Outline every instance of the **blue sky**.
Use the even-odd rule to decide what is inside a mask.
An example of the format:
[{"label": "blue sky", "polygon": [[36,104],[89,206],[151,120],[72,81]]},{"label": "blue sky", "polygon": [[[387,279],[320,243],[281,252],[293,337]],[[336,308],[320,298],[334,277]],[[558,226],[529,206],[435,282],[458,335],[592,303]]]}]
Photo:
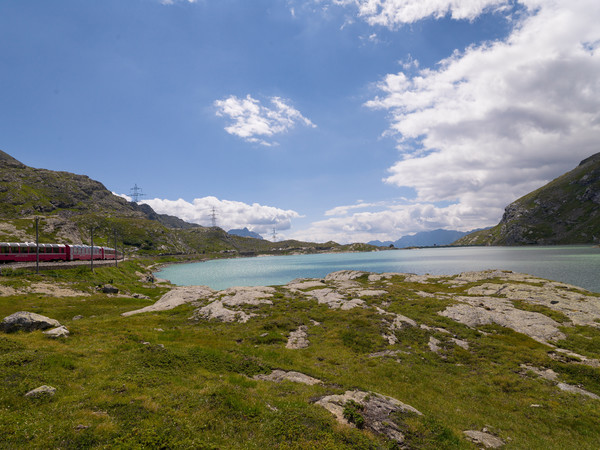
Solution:
[{"label": "blue sky", "polygon": [[394,239],[406,234],[439,228],[466,230],[498,223],[505,205],[570,169],[582,159],[598,151],[600,132],[600,9],[597,1],[537,0],[238,0],[107,0],[91,2],[76,0],[3,0],[0,9],[0,148],[30,166],[86,174],[117,194],[128,194],[135,183],[143,189],[146,201],[159,212],[177,215],[188,221],[209,225],[212,206],[218,211],[218,224],[225,229],[247,227],[269,237],[275,227],[279,238],[347,242]]}]

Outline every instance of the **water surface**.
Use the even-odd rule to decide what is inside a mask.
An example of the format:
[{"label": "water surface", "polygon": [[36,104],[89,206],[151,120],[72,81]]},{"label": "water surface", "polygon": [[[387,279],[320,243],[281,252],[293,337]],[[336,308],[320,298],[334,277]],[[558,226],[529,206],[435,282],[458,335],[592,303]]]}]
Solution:
[{"label": "water surface", "polygon": [[568,283],[600,293],[600,248],[589,246],[529,246],[525,247],[467,247],[380,251],[380,252],[276,256],[214,260],[198,263],[172,265],[156,273],[157,277],[169,279],[175,285],[206,285],[219,290],[234,286],[252,286],[281,285],[297,278],[321,278],[331,272],[347,269],[362,270],[372,272],[393,272],[440,275],[451,275],[466,271],[493,269],[510,270]]}]

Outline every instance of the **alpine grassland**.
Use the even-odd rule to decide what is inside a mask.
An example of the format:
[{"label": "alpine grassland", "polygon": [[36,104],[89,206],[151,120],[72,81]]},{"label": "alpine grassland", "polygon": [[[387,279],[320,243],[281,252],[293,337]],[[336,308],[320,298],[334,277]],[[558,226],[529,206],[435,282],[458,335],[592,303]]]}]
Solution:
[{"label": "alpine grassland", "polygon": [[[353,280],[360,288],[385,290],[386,294],[361,296],[362,307],[334,309],[305,294],[312,292],[277,288],[269,303],[244,306],[244,312],[256,314],[244,323],[192,318],[195,310],[211,302],[207,297],[164,311],[142,313],[125,317],[120,314],[153,304],[174,286],[147,276],[158,260],[142,259],[120,263],[117,267],[100,267],[91,272],[88,267],[36,273],[1,271],[0,319],[19,311],[31,311],[57,320],[71,331],[67,338],[50,339],[40,331],[0,333],[0,433],[3,448],[288,448],[292,449],[389,448],[457,449],[479,448],[465,436],[464,430],[483,430],[503,440],[505,448],[531,449],[600,448],[600,399],[560,390],[555,383],[522,366],[552,369],[561,381],[600,396],[600,369],[583,364],[574,357],[555,358],[554,344],[592,359],[600,359],[600,331],[592,326],[569,326],[564,316],[547,308],[528,306],[529,312],[550,316],[559,322],[566,339],[549,345],[496,323],[471,327],[439,314],[479,283],[452,284],[450,278],[435,278],[416,283],[400,275],[371,282],[365,275]],[[315,403],[319,398],[351,390],[372,392],[398,399],[423,413],[394,413],[390,418],[404,435],[403,444],[364,426],[366,412],[359,403],[346,402],[342,414],[350,424],[340,424],[329,411]],[[253,378],[277,369],[299,372],[322,381],[312,386],[289,381],[275,382]],[[291,331],[307,326],[310,345],[297,349],[285,348]],[[391,330],[387,314],[405,316],[419,324]],[[30,398],[24,394],[44,384],[56,388],[54,396]],[[104,294],[98,289],[108,283],[119,289],[119,294]],[[485,280],[492,284],[502,280]]]}]

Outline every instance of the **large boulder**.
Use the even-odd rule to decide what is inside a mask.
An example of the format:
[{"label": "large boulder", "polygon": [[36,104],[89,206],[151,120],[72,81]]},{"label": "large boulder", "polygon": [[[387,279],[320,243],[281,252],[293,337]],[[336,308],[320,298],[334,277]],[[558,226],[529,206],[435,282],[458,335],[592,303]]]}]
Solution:
[{"label": "large boulder", "polygon": [[57,320],[49,318],[45,316],[30,312],[20,311],[4,318],[0,325],[0,330],[7,333],[19,331],[23,331],[30,332],[36,330],[44,330],[50,328],[61,327],[61,324]]}]

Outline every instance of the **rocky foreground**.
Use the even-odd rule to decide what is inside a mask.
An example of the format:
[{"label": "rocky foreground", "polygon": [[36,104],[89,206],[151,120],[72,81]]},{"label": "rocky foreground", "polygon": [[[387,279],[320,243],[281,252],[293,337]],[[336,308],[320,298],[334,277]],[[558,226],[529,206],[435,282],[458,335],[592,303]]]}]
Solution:
[{"label": "rocky foreground", "polygon": [[[469,272],[449,277],[438,277],[388,273],[376,274],[354,271],[342,271],[329,274],[323,279],[299,279],[280,287],[235,287],[218,292],[205,286],[176,287],[155,303],[144,308],[123,313],[124,317],[145,313],[169,310],[190,302],[196,308],[190,318],[195,321],[212,321],[246,323],[259,315],[268,314],[268,308],[257,309],[258,305],[272,305],[286,298],[313,301],[332,310],[370,309],[377,314],[381,323],[381,336],[391,349],[370,353],[369,358],[392,358],[401,363],[402,355],[410,353],[410,349],[398,349],[399,336],[406,330],[416,328],[429,333],[428,349],[444,360],[452,347],[459,347],[468,352],[473,343],[442,327],[420,323],[418,318],[400,314],[388,308],[393,302],[390,296],[391,288],[401,279],[407,294],[424,299],[442,299],[448,304],[436,314],[464,325],[484,335],[489,335],[480,327],[494,324],[522,334],[547,347],[550,358],[576,365],[600,368],[600,361],[561,347],[560,342],[566,339],[565,330],[574,327],[600,328],[600,299],[598,295],[567,284],[545,280],[528,275],[504,271]],[[317,399],[315,403],[329,410],[340,423],[371,430],[399,443],[404,442],[404,434],[392,418],[398,411],[422,415],[420,411],[402,401],[373,392],[351,390],[339,395],[331,395]],[[600,397],[582,387],[562,382],[558,374],[549,368],[522,364],[517,369],[527,376],[539,377],[555,385],[556,389],[598,401]],[[285,347],[289,349],[304,349],[311,346],[311,333],[322,324],[313,320],[290,332]],[[275,370],[269,375],[256,375],[255,379],[275,382],[288,381],[313,385],[323,381],[298,372]],[[501,447],[505,441],[484,430],[463,430],[467,438],[483,447]]]}]

